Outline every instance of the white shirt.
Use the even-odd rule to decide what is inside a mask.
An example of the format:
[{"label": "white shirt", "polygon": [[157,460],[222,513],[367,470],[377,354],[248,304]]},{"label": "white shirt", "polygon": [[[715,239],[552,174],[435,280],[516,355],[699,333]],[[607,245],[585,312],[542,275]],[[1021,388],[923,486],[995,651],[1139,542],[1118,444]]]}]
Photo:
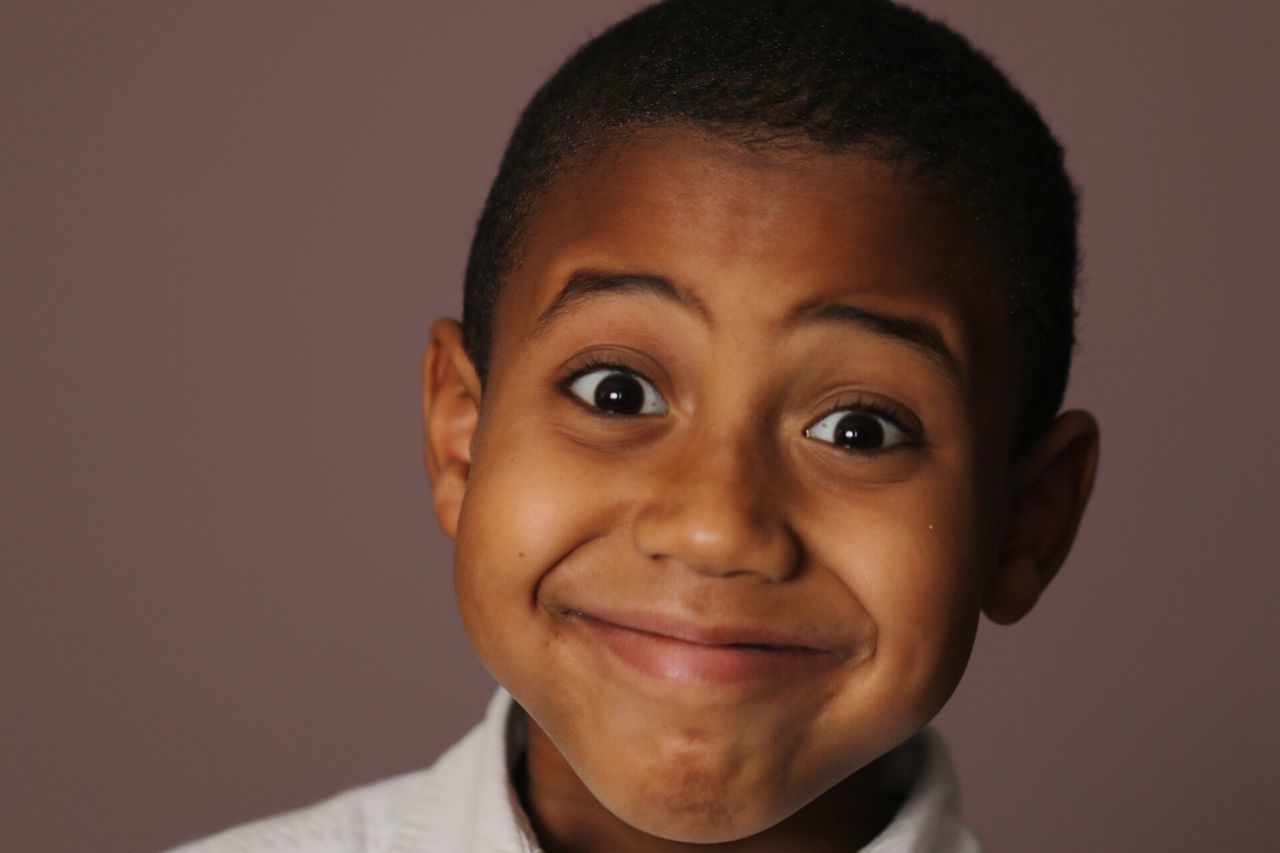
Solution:
[{"label": "white shirt", "polygon": [[[345,792],[316,805],[249,824],[176,849],[170,853],[416,853],[541,853],[511,781],[511,769],[524,751],[526,724],[524,713],[501,688],[490,702],[483,721],[449,749],[431,767]],[[862,853],[981,853],[977,840],[959,823],[955,779],[946,749],[937,735],[925,730],[895,754],[906,799],[889,825],[864,849]]]}]

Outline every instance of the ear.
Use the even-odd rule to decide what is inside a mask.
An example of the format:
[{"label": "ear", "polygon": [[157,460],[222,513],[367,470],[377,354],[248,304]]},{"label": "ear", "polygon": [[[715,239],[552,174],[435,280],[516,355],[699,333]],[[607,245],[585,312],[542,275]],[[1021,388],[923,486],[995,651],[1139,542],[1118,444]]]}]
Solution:
[{"label": "ear", "polygon": [[433,497],[433,505],[439,524],[450,538],[456,537],[458,520],[470,470],[472,441],[477,429],[481,391],[479,378],[463,346],[461,327],[455,320],[441,319],[433,324],[424,358],[422,372],[425,461]]},{"label": "ear", "polygon": [[1014,623],[1028,613],[1067,557],[1093,486],[1099,451],[1099,430],[1094,417],[1083,411],[1069,411],[1058,416],[1044,435],[1023,453],[1013,471],[1013,493],[1007,537],[994,573],[984,591],[983,610],[996,624]]}]

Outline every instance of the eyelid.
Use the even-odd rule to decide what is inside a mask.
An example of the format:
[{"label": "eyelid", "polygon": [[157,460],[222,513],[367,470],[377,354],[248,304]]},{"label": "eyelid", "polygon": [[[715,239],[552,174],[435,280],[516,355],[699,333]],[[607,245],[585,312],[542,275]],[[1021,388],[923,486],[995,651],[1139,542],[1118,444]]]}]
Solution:
[{"label": "eyelid", "polygon": [[563,384],[593,369],[606,368],[634,374],[651,382],[656,387],[668,383],[668,378],[663,366],[644,351],[623,345],[608,344],[595,346],[580,351],[564,362],[557,372],[562,378],[557,380],[557,384]]}]

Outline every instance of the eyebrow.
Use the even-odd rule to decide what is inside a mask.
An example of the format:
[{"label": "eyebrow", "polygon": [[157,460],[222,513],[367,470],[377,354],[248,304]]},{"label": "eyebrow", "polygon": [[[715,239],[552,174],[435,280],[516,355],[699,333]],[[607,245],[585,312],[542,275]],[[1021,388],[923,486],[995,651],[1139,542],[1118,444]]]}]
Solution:
[{"label": "eyebrow", "polygon": [[[956,387],[963,390],[965,384],[960,362],[948,347],[938,327],[925,319],[887,314],[840,303],[823,302],[815,305],[802,306],[791,315],[790,323],[842,323],[901,342],[929,357]],[[666,277],[654,274],[587,269],[572,273],[565,285],[536,319],[526,337],[528,341],[545,333],[555,320],[596,295],[633,293],[654,295],[678,304],[700,315],[704,321],[710,321],[710,311],[695,294]]]},{"label": "eyebrow", "polygon": [[679,304],[697,313],[705,320],[709,320],[710,313],[704,304],[696,295],[667,278],[652,274],[594,270],[581,270],[572,274],[564,286],[534,322],[526,338],[531,339],[543,334],[558,317],[569,312],[590,297],[606,293],[633,293],[654,295]]},{"label": "eyebrow", "polygon": [[945,339],[936,325],[924,319],[886,314],[840,303],[823,303],[818,305],[803,307],[792,316],[795,322],[833,322],[850,324],[873,333],[893,338],[924,354],[941,367],[949,380],[958,388],[964,389],[964,375],[959,361],[946,344]]}]

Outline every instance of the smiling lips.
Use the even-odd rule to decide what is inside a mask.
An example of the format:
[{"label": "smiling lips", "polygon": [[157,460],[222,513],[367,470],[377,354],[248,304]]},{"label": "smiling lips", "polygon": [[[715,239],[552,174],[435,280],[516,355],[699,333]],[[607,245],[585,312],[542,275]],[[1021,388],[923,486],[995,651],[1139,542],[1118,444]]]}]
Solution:
[{"label": "smiling lips", "polygon": [[840,662],[841,658],[835,651],[806,644],[799,640],[753,629],[709,629],[646,614],[610,613],[585,613],[570,610],[567,615],[625,664],[644,674],[667,681],[727,684],[782,677]]}]

